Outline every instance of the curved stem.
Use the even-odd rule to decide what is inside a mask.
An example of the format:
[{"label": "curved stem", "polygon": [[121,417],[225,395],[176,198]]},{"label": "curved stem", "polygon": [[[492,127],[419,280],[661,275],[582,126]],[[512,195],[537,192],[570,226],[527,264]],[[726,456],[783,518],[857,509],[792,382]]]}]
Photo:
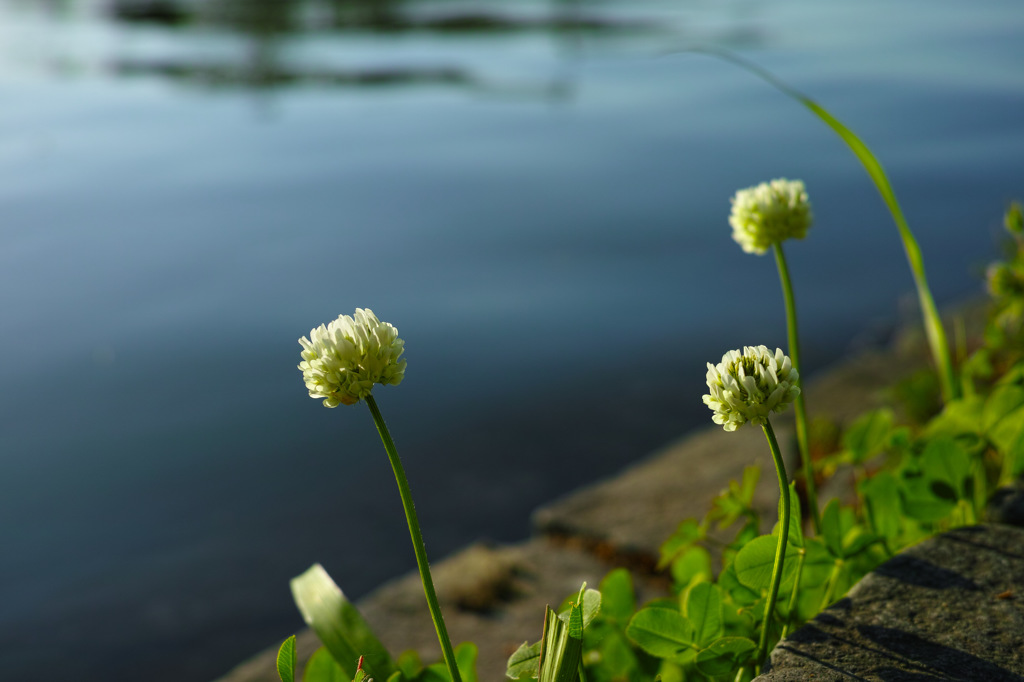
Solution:
[{"label": "curved stem", "polygon": [[767,604],[765,609],[757,652],[755,661],[763,662],[767,652],[768,633],[781,582],[789,530],[791,510],[788,482],[784,464],[775,434],[769,421],[766,420],[763,429],[770,447],[779,481],[782,513],[780,521],[779,538],[772,572]]},{"label": "curved stem", "polygon": [[369,395],[365,399],[387,452],[398,486],[414,549],[416,559],[429,609],[441,647],[444,660],[450,674],[452,682],[461,682],[451,642],[442,616],[432,580],[425,548],[406,475],[393,441],[373,397]]},{"label": "curved stem", "polygon": [[940,316],[930,290],[925,273],[923,259],[917,241],[899,213],[897,222],[919,298],[927,340],[933,356],[939,376],[944,402],[948,403],[958,398],[960,394],[947,338]]},{"label": "curved stem", "polygon": [[695,51],[712,55],[734,64],[757,76],[783,93],[801,103],[834,131],[847,145],[864,167],[890,212],[898,230],[912,274],[921,308],[926,336],[941,383],[944,402],[948,403],[960,396],[960,387],[956,380],[947,337],[926,278],[923,259],[919,246],[903,215],[898,201],[883,167],[865,143],[821,105],[785,83],[766,70],[728,51],[713,49],[700,49]]},{"label": "curved stem", "polygon": [[[809,449],[809,439],[804,392],[802,390],[794,402],[796,432],[805,483],[805,488],[814,531],[816,535],[821,533],[821,521],[817,498],[815,475]],[[785,301],[789,353],[793,366],[800,378],[801,389],[803,384],[803,375],[801,370],[796,305],[788,267],[781,243],[774,243],[774,251]]]}]

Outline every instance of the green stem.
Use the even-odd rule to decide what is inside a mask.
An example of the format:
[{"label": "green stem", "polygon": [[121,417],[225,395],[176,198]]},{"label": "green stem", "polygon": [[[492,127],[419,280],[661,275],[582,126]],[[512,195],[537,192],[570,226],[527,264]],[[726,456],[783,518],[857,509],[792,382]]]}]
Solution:
[{"label": "green stem", "polygon": [[800,352],[796,308],[794,295],[788,267],[781,243],[774,243],[774,251],[785,301],[789,354],[793,366],[800,378],[801,391],[796,397],[794,403],[796,432],[805,483],[808,504],[815,534],[820,536],[821,530],[820,511],[818,507],[815,476],[809,448],[809,436],[804,393],[802,389],[803,379],[800,363]]},{"label": "green stem", "polygon": [[923,259],[916,241],[903,219],[901,214],[897,214],[899,227],[905,250],[911,268],[921,307],[926,335],[939,374],[944,402],[948,403],[960,397],[960,391],[956,380],[946,334],[938,311],[928,285],[924,269]]},{"label": "green stem", "polygon": [[798,606],[798,597],[801,578],[806,556],[806,549],[802,547],[798,550],[798,560],[793,588],[791,594],[786,621],[781,636],[784,640],[791,627],[796,620],[795,616]]},{"label": "green stem", "polygon": [[768,596],[755,660],[763,663],[767,650],[768,635],[772,615],[774,611],[782,576],[789,530],[791,511],[789,488],[785,467],[776,437],[769,421],[766,420],[763,429],[770,446],[779,482],[782,512],[780,521],[779,536]]},{"label": "green stem", "polygon": [[364,399],[369,408],[388,455],[398,486],[414,549],[416,559],[429,609],[441,647],[444,660],[450,674],[452,682],[461,682],[451,642],[441,612],[431,576],[425,548],[408,482],[400,459],[385,422],[371,394]]},{"label": "green stem", "polygon": [[831,603],[835,587],[838,581],[840,572],[844,564],[843,559],[837,559],[829,576],[822,602],[818,611],[824,611]]}]

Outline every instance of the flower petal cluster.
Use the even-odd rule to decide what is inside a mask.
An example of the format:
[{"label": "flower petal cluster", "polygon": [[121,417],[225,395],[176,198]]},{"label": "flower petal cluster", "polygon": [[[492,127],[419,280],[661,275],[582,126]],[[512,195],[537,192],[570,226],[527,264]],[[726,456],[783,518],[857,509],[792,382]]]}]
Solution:
[{"label": "flower petal cluster", "polygon": [[773,353],[764,345],[726,352],[718,366],[708,363],[707,382],[710,393],[703,396],[703,402],[714,412],[713,421],[723,426],[726,431],[734,431],[747,422],[764,425],[770,414],[784,411],[800,392],[798,385],[799,375],[792,365],[791,359],[779,348]]},{"label": "flower petal cluster", "polygon": [[790,238],[803,239],[813,220],[809,199],[802,181],[790,181],[783,178],[738,191],[732,199],[732,206],[729,221],[733,229],[733,239],[748,253],[763,254],[775,244]]},{"label": "flower petal cluster", "polygon": [[309,337],[300,338],[302,362],[298,365],[311,398],[323,398],[324,406],[333,408],[340,404],[351,405],[370,395],[374,383],[398,385],[404,377],[406,361],[399,359],[404,351],[404,341],[398,337],[397,329],[390,324],[381,322],[371,310],[357,308],[354,317],[342,315],[330,323],[311,330]]}]

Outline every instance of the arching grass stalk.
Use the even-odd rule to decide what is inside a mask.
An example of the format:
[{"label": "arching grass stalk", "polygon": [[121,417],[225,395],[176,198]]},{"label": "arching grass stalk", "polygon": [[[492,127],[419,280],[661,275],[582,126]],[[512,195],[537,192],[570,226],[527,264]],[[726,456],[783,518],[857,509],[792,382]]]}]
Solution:
[{"label": "arching grass stalk", "polygon": [[368,309],[356,309],[354,317],[342,315],[330,323],[311,330],[309,338],[300,338],[302,362],[298,365],[311,398],[323,399],[324,406],[332,408],[341,404],[353,405],[362,400],[366,402],[382,440],[397,482],[428,606],[440,644],[444,660],[452,682],[461,682],[454,653],[435,592],[425,548],[407,479],[395,445],[371,392],[374,384],[397,385],[403,380],[407,362],[399,357],[404,353],[404,341],[397,336],[397,329],[389,323],[383,323]]},{"label": "arching grass stalk", "polygon": [[[815,474],[811,457],[805,399],[802,391],[794,400],[795,424],[798,447],[800,454],[808,505],[811,512],[811,517],[815,534],[821,534],[821,519],[817,498]],[[785,301],[789,354],[794,368],[799,374],[801,370],[797,315],[794,295],[787,264],[781,243],[776,242],[773,247]]]},{"label": "arching grass stalk", "polygon": [[763,662],[766,652],[771,621],[781,582],[788,538],[791,513],[791,505],[788,481],[783,460],[776,437],[769,421],[766,419],[762,426],[770,447],[780,486],[781,512],[779,531],[779,537],[771,577],[769,591],[756,656],[756,660]]},{"label": "arching grass stalk", "polygon": [[729,62],[757,76],[783,93],[804,105],[835,132],[847,145],[862,164],[884,201],[896,225],[903,244],[917,292],[927,339],[940,380],[944,402],[949,402],[959,397],[961,388],[956,380],[948,340],[926,278],[923,259],[919,246],[902,213],[900,206],[882,165],[864,142],[823,107],[813,100],[785,83],[766,70],[727,51],[718,49],[700,48],[687,51],[709,54]]},{"label": "arching grass stalk", "polygon": [[388,429],[372,395],[367,395],[365,399],[387,452],[397,483],[413,545],[418,569],[420,574],[431,617],[439,640],[444,660],[453,682],[461,682],[452,645],[442,615],[433,584],[425,548],[408,482],[400,459]]}]

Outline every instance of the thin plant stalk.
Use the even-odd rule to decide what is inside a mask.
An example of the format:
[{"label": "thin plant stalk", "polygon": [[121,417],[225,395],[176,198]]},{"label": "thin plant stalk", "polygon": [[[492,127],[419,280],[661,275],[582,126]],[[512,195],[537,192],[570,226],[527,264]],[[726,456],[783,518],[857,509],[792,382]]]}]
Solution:
[{"label": "thin plant stalk", "polygon": [[803,569],[806,557],[806,548],[802,547],[798,551],[798,560],[794,582],[788,607],[788,611],[786,621],[782,631],[782,639],[786,637],[790,629],[796,620],[798,605],[799,588],[801,582]]},{"label": "thin plant stalk", "polygon": [[759,671],[767,652],[768,634],[772,615],[774,611],[781,582],[789,531],[791,512],[791,506],[787,476],[781,452],[773,429],[769,421],[765,420],[763,429],[769,444],[779,481],[781,501],[781,514],[778,543],[771,576],[768,599],[766,606],[755,660],[759,662]]},{"label": "thin plant stalk", "polygon": [[818,610],[823,611],[831,604],[833,595],[842,570],[844,566],[844,560],[838,559],[834,565],[826,584],[826,589]]},{"label": "thin plant stalk", "polygon": [[416,559],[431,617],[437,633],[444,660],[450,674],[452,682],[461,682],[454,653],[435,592],[425,548],[406,475],[395,446],[385,422],[372,395],[366,395],[365,401],[369,408],[388,455],[398,486],[414,549]]},{"label": "thin plant stalk", "polygon": [[[794,400],[795,422],[797,441],[801,459],[808,504],[815,534],[821,534],[821,519],[818,505],[814,470],[809,448],[809,435],[804,392],[802,391]],[[801,377],[800,384],[804,383],[800,362],[800,353],[796,307],[792,284],[787,263],[781,243],[775,242],[774,251],[785,301],[789,354],[793,367]]]}]

